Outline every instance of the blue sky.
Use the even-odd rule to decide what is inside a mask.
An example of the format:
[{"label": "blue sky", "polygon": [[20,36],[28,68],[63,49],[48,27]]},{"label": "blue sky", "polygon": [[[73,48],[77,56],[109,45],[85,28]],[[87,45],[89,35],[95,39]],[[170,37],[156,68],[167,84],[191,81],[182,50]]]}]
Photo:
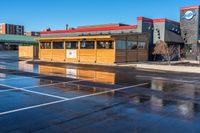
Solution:
[{"label": "blue sky", "polygon": [[28,31],[32,30],[35,31],[40,31],[43,29],[50,27],[53,29],[64,29],[66,24],[69,24],[70,27],[74,27],[82,25],[98,24],[111,23],[118,23],[118,22],[130,24],[136,24],[136,20],[137,16],[143,16],[151,18],[168,18],[174,20],[179,21],[179,8],[185,6],[200,5],[200,0],[1,0],[1,8],[0,23],[8,23],[21,24],[25,26],[25,30]]}]

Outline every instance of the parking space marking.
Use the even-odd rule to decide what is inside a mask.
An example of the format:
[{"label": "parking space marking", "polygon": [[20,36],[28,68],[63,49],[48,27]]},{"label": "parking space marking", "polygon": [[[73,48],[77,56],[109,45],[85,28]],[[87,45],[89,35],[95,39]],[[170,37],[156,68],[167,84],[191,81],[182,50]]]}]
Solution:
[{"label": "parking space marking", "polygon": [[17,109],[4,112],[2,112],[1,111],[0,116],[3,115],[9,114],[21,111],[32,109],[45,106],[51,105],[59,103],[66,101],[67,100],[60,100],[56,101],[47,103],[41,104],[36,105],[23,108],[21,108]]},{"label": "parking space marking", "polygon": [[15,78],[1,79],[0,80],[1,81],[14,80],[22,79],[33,78],[38,78],[49,77],[47,76],[32,76],[28,77],[23,77]]},{"label": "parking space marking", "polygon": [[24,89],[30,89],[34,88],[45,87],[57,85],[62,84],[73,83],[83,81],[87,81],[85,80],[72,80],[74,81],[69,81],[63,82],[55,81],[59,83],[46,84],[44,85],[33,86],[25,87],[21,87]]},{"label": "parking space marking", "polygon": [[80,96],[72,98],[69,98],[69,100],[74,100],[78,99],[83,98],[94,96],[100,95],[112,92],[115,92],[128,89],[130,88],[142,86],[150,84],[148,83],[142,83],[140,84],[129,86],[119,88],[106,91],[99,92],[91,94]]},{"label": "parking space marking", "polygon": [[0,90],[0,93],[4,92],[13,91],[17,89],[8,89],[6,90]]},{"label": "parking space marking", "polygon": [[[1,84],[0,85],[1,86],[7,87],[12,89],[3,90],[1,91],[0,92],[6,92],[10,91],[19,90],[27,92],[36,94],[46,96],[60,99],[64,100],[68,100],[68,98],[63,97],[55,95],[44,93],[35,91],[27,90],[27,88],[21,88],[7,85]],[[37,86],[37,87],[41,87],[53,85],[59,84],[70,83],[84,81],[82,80],[74,80],[72,81],[62,82],[58,83],[45,85],[41,86]],[[33,87],[36,88],[36,86]]]},{"label": "parking space marking", "polygon": [[[4,86],[12,89],[9,90],[11,91],[18,90],[22,91],[36,94],[46,96],[55,98],[65,100],[67,100],[67,98],[58,96],[45,93],[34,91],[28,90],[21,88],[11,86],[0,84],[0,86]],[[6,91],[7,90],[3,91],[6,92]],[[9,91],[8,89],[7,91]]]},{"label": "parking space marking", "polygon": [[52,102],[41,104],[36,105],[32,106],[24,107],[26,108],[21,108],[13,110],[2,112],[1,111],[0,116],[4,115],[18,112],[28,110],[37,108],[41,107],[50,106],[48,105],[53,105],[64,102],[69,101],[70,101],[83,98],[94,96],[96,96],[112,92],[115,92],[128,89],[131,88],[138,87],[150,84],[148,83],[143,83],[139,84],[130,86],[123,87],[116,89],[114,89],[107,91],[100,92],[86,95],[76,97],[72,98],[67,98],[60,100]]},{"label": "parking space marking", "polygon": [[[10,74],[17,73],[15,74],[19,73],[23,73],[25,72],[17,71],[15,72],[7,72],[3,74]],[[8,70],[10,69],[5,69]]]}]

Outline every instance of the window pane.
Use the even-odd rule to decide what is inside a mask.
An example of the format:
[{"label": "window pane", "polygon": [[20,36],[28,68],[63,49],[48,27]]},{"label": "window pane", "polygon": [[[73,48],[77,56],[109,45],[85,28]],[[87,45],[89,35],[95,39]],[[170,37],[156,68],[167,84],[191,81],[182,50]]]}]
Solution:
[{"label": "window pane", "polygon": [[130,50],[137,49],[137,42],[133,41],[128,41],[128,49]]},{"label": "window pane", "polygon": [[122,40],[118,40],[117,43],[117,49],[126,49],[126,41]]},{"label": "window pane", "polygon": [[113,41],[97,41],[97,48],[100,49],[113,49],[114,48],[113,45]]},{"label": "window pane", "polygon": [[145,49],[146,45],[146,43],[144,42],[138,42],[138,48],[141,49]]},{"label": "window pane", "polygon": [[66,49],[78,49],[78,42],[76,41],[69,41],[71,42],[66,42]]},{"label": "window pane", "polygon": [[53,49],[64,49],[64,47],[63,42],[53,42]]},{"label": "window pane", "polygon": [[51,42],[41,42],[40,44],[40,48],[43,49],[51,49]]},{"label": "window pane", "polygon": [[81,41],[81,45],[80,48],[83,49],[94,49],[94,41]]}]

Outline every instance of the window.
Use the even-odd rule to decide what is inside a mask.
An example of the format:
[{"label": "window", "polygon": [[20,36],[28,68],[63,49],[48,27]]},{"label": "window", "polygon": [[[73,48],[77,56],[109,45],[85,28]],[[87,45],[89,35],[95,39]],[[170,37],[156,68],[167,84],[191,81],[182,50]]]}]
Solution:
[{"label": "window", "polygon": [[66,49],[78,49],[78,42],[76,41],[69,41],[71,42],[66,42]]},{"label": "window", "polygon": [[64,49],[64,47],[63,42],[53,42],[53,49]]},{"label": "window", "polygon": [[117,43],[116,48],[119,49],[126,49],[126,41],[124,40],[118,40]]},{"label": "window", "polygon": [[51,49],[51,42],[41,42],[40,44],[40,48],[43,49]]},{"label": "window", "polygon": [[146,45],[146,43],[144,42],[138,42],[138,49],[145,49]]},{"label": "window", "polygon": [[137,42],[133,41],[128,41],[128,49],[131,50],[137,49]]},{"label": "window", "polygon": [[80,48],[83,49],[94,49],[94,41],[81,41],[81,45]]},{"label": "window", "polygon": [[113,49],[114,48],[113,45],[113,41],[97,41],[97,48],[100,49]]}]

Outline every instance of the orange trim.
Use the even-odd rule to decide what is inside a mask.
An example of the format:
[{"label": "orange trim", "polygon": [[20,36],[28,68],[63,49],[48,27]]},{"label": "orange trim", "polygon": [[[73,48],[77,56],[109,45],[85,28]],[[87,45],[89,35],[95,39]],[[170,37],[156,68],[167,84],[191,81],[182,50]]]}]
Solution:
[{"label": "orange trim", "polygon": [[161,19],[154,19],[153,22],[155,23],[159,23],[166,22],[171,23],[176,25],[180,25],[180,23],[175,21],[170,20],[163,18],[159,18]]},{"label": "orange trim", "polygon": [[151,19],[140,16],[138,17],[137,18],[138,21],[143,21],[141,20],[149,22],[153,22],[153,20]]},{"label": "orange trim", "polygon": [[198,6],[186,6],[188,7],[184,7],[180,8],[181,11],[185,10],[194,9],[199,9],[200,7]]}]

